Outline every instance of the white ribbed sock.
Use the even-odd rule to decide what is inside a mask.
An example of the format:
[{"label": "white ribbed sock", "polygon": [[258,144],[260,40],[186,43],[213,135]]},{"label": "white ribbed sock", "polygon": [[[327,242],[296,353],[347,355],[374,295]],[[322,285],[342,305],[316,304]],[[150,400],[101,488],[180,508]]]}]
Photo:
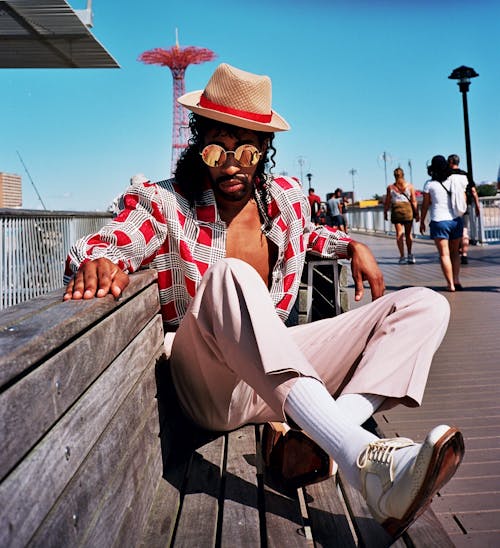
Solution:
[{"label": "white ribbed sock", "polygon": [[318,380],[308,377],[300,377],[295,383],[285,402],[285,413],[335,460],[351,485],[360,491],[360,474],[356,462],[359,454],[367,445],[378,438],[355,423],[343,412],[324,386]]},{"label": "white ribbed sock", "polygon": [[337,404],[344,414],[357,424],[361,425],[373,415],[376,410],[380,407],[386,398],[387,397],[375,394],[342,394],[336,400]]}]

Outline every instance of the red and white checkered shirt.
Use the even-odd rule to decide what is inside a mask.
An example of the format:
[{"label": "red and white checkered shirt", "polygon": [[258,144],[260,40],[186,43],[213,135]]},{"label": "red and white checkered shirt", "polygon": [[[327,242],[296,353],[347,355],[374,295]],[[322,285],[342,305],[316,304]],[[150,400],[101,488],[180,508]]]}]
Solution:
[{"label": "red and white checkered shirt", "polygon": [[[125,271],[132,272],[148,265],[157,270],[162,314],[167,327],[175,329],[179,324],[206,270],[226,255],[226,224],[219,217],[214,195],[211,189],[206,190],[192,208],[173,178],[155,183],[146,182],[129,188],[124,196],[124,210],[96,234],[82,238],[73,245],[68,256],[65,275],[66,284],[74,272],[86,261],[106,257]],[[266,211],[271,223],[262,226],[263,234],[278,247],[278,258],[273,269],[270,294],[280,317],[286,321],[297,295],[306,251],[315,251],[325,258],[346,258],[349,239],[344,233],[325,226],[317,227],[310,222],[310,207],[301,187],[294,179],[286,177],[268,178],[265,182],[271,199],[268,204],[263,204],[257,192],[256,199],[260,211]]]}]

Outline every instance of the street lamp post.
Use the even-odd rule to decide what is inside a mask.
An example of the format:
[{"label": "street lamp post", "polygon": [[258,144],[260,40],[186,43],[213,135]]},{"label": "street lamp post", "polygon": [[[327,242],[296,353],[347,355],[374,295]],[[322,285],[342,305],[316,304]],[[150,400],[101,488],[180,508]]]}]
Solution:
[{"label": "street lamp post", "polygon": [[298,161],[300,168],[300,181],[302,185],[303,183],[303,174],[304,158],[300,156],[299,155]]},{"label": "street lamp post", "polygon": [[390,154],[384,151],[380,156],[379,154],[378,160],[383,160],[384,164],[385,186],[386,188],[387,186],[387,164],[392,162],[392,158]]},{"label": "street lamp post", "polygon": [[410,179],[409,179],[411,183],[413,183],[412,170],[412,163],[411,159],[408,159],[408,163]]},{"label": "street lamp post", "polygon": [[311,173],[307,173],[306,176],[308,180],[308,187],[310,191],[311,188],[311,183],[312,175]]},{"label": "street lamp post", "polygon": [[351,174],[352,182],[352,194],[353,204],[355,201],[355,175],[357,174],[357,170],[353,168],[348,172]]},{"label": "street lamp post", "polygon": [[453,72],[447,77],[450,79],[458,80],[457,84],[462,95],[463,105],[464,126],[465,136],[466,153],[467,163],[467,171],[472,181],[473,179],[473,174],[470,139],[469,122],[468,112],[467,93],[469,89],[471,79],[480,75],[472,68],[463,65],[451,71]]}]

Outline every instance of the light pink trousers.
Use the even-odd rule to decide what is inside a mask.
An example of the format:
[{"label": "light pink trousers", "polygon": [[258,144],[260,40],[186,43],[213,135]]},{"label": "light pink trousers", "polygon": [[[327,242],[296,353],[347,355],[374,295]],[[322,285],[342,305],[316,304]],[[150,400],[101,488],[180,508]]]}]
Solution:
[{"label": "light pink trousers", "polygon": [[186,413],[198,424],[208,429],[220,431],[232,430],[244,424],[271,421],[285,421],[284,401],[299,375],[314,377],[322,381],[330,393],[336,397],[343,393],[370,393],[386,396],[386,408],[400,402],[410,406],[420,405],[433,355],[444,337],[449,319],[449,305],[445,298],[432,290],[420,287],[404,289],[387,295],[369,304],[332,318],[287,328],[276,313],[267,288],[258,274],[250,265],[237,259],[223,259],[208,270],[174,338],[171,354],[172,377],[180,401]]}]

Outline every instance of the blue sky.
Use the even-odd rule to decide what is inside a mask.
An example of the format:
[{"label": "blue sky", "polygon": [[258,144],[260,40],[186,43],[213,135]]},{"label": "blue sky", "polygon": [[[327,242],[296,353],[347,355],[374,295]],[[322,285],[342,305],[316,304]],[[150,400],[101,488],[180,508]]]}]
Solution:
[{"label": "blue sky", "polygon": [[[476,182],[496,180],[500,164],[500,49],[498,42],[500,3],[495,0],[416,1],[374,0],[258,0],[223,3],[197,0],[93,1],[94,35],[120,63],[121,69],[0,69],[1,124],[0,141],[0,171],[22,174],[24,208],[42,207],[18,157],[19,151],[48,209],[61,210],[105,210],[114,197],[126,187],[132,174],[142,172],[152,179],[163,179],[170,173],[172,108],[172,79],[169,69],[138,62],[141,52],[157,47],[168,49],[175,43],[175,28],[179,28],[179,44],[210,48],[217,54],[215,61],[187,68],[186,91],[203,88],[217,64],[224,61],[245,70],[271,76],[273,83],[273,107],[293,126],[290,132],[276,134],[277,166],[274,172],[298,176],[312,173],[312,185],[321,196],[339,186],[352,191],[351,169],[355,169],[354,185],[358,200],[385,193],[384,152],[388,153],[388,183],[394,168],[401,164],[410,180],[409,160],[414,184],[421,189],[426,179],[426,164],[434,154],[459,153],[466,168],[462,100],[456,82],[446,78],[459,65],[472,66],[480,75],[472,81],[468,97],[474,174]],[[68,0],[73,9],[85,9],[86,0]]]}]

